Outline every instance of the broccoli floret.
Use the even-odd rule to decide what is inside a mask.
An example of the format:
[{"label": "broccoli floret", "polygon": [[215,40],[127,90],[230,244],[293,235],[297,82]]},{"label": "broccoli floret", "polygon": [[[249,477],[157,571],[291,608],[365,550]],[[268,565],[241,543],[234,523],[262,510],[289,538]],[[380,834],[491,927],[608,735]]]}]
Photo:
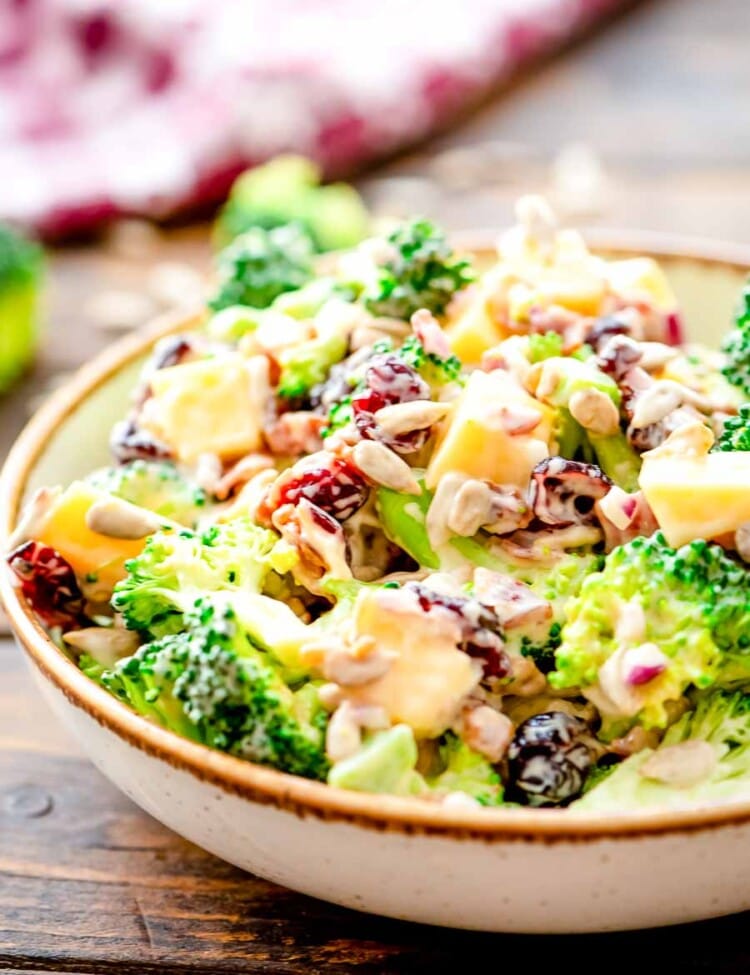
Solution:
[{"label": "broccoli floret", "polygon": [[352,247],[365,237],[369,229],[369,215],[359,194],[349,185],[342,183],[320,186],[321,174],[319,168],[310,160],[300,156],[287,155],[277,157],[267,164],[246,171],[235,180],[226,203],[220,211],[214,227],[214,238],[219,247],[225,246],[240,234],[253,227],[268,229],[294,222],[298,223],[310,237],[318,251],[325,251]]},{"label": "broccoli floret", "polygon": [[729,417],[725,422],[723,430],[712,448],[712,452],[750,452],[750,403],[740,406],[737,416]]},{"label": "broccoli floret", "polygon": [[727,380],[734,386],[741,390],[746,397],[750,397],[750,279],[747,280],[742,291],[735,316],[735,328],[728,333],[722,344],[722,350],[727,360],[721,371]]},{"label": "broccoli floret", "polygon": [[261,309],[269,307],[280,294],[299,289],[313,277],[312,248],[308,237],[293,224],[269,230],[256,227],[238,237],[218,255],[217,264],[218,285],[216,292],[208,303],[215,312],[230,306],[244,305]]},{"label": "broccoli floret", "polygon": [[416,743],[412,729],[408,725],[400,724],[383,731],[376,732],[367,738],[359,750],[353,755],[333,765],[328,776],[328,783],[333,786],[356,791],[407,796],[422,794],[425,790],[424,780],[415,770],[418,755]]},{"label": "broccoli floret", "polygon": [[95,472],[87,478],[88,483],[100,489],[185,526],[193,528],[200,515],[204,512],[207,501],[206,493],[180,473],[172,463],[138,459],[116,467],[105,468]]},{"label": "broccoli floret", "polygon": [[432,792],[437,795],[445,795],[459,791],[465,793],[484,806],[492,806],[501,805],[503,801],[503,787],[500,775],[487,759],[472,749],[454,734],[447,733],[439,747],[439,755],[443,770],[433,776],[427,777],[427,784]]},{"label": "broccoli floret", "polygon": [[364,301],[369,311],[376,315],[408,320],[415,311],[424,307],[436,315],[442,314],[455,293],[473,281],[475,275],[468,260],[456,256],[448,244],[443,233],[427,220],[417,219],[399,226],[386,238],[394,253],[380,268],[376,285],[366,291]]},{"label": "broccoli floret", "polygon": [[[588,577],[583,583],[579,597],[568,603],[561,644],[556,654],[557,671],[549,676],[555,687],[580,686],[604,711],[605,731],[618,719],[636,719],[648,727],[663,727],[669,718],[664,703],[679,698],[689,687],[706,688],[718,680],[727,681],[750,673],[750,609],[747,571],[727,555],[720,546],[696,540],[674,551],[660,532],[649,538],[638,538],[608,553],[602,571]],[[626,715],[616,709],[608,718],[608,702],[602,699],[599,689],[600,668],[616,653],[628,649],[629,645],[654,644],[668,660],[664,671],[626,688],[632,702]],[[617,620],[634,615],[639,622],[632,637],[624,637]]]},{"label": "broccoli floret", "polygon": [[278,357],[281,368],[278,392],[282,397],[293,398],[305,395],[315,386],[324,382],[333,366],[345,357],[348,349],[351,305],[339,298],[332,298],[321,307],[313,320],[315,337],[280,352]]},{"label": "broccoli floret", "polygon": [[291,773],[323,780],[329,767],[324,750],[325,713],[317,701],[316,689],[308,684],[295,694],[284,682],[281,672],[268,655],[254,645],[228,593],[201,599],[184,616],[184,630],[143,645],[133,656],[119,662],[111,672],[103,674],[99,681],[138,711],[177,733],[211,747]]},{"label": "broccoli floret", "polygon": [[427,353],[417,336],[409,336],[397,352],[398,357],[417,371],[431,387],[437,388],[457,380],[461,373],[462,365],[459,359],[454,355],[443,358],[434,353]]},{"label": "broccoli floret", "polygon": [[37,337],[37,306],[43,270],[43,253],[40,247],[6,225],[0,223],[0,392],[8,387],[28,365],[34,353]]},{"label": "broccoli floret", "polygon": [[[712,803],[723,800],[745,800],[750,797],[750,693],[719,689],[699,696],[694,710],[686,714],[667,731],[658,749],[644,749],[614,767],[610,774],[594,783],[574,806],[578,809],[596,811],[618,811],[647,806],[673,807]],[[679,771],[680,760],[695,766],[695,756],[686,752],[681,760],[680,751],[686,742],[705,742],[714,750],[714,758],[708,750],[702,756],[696,782],[688,765],[684,783],[680,785],[669,784],[657,778],[659,757],[669,748],[669,763]]]},{"label": "broccoli floret", "polygon": [[267,574],[273,570],[284,573],[296,560],[295,552],[271,532],[254,525],[249,518],[239,518],[230,522],[214,525],[204,531],[159,532],[148,539],[141,554],[126,563],[127,577],[116,585],[112,602],[114,608],[122,614],[128,628],[148,632],[157,636],[181,630],[183,610],[191,606],[201,593],[225,589],[237,589],[258,593]]}]

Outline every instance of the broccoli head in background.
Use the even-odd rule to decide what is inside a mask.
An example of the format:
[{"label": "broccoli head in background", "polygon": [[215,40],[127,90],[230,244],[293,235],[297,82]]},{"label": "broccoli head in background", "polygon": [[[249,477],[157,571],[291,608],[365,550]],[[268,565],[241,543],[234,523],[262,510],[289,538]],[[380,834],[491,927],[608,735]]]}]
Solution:
[{"label": "broccoli head in background", "polygon": [[416,219],[397,228],[387,237],[387,243],[391,246],[392,256],[379,267],[376,284],[364,293],[364,304],[373,315],[409,320],[413,313],[424,307],[435,315],[442,315],[456,292],[465,287],[476,278],[468,260],[455,256],[443,233],[427,220]]},{"label": "broccoli head in background", "polygon": [[723,430],[712,448],[712,452],[750,452],[750,404],[745,404],[740,407],[737,415],[728,418],[725,422]]},{"label": "broccoli head in background", "polygon": [[267,308],[283,293],[299,289],[313,278],[312,248],[309,238],[297,226],[290,225],[268,230],[256,227],[238,237],[217,256],[217,290],[208,303],[215,312],[231,306],[244,305],[260,309]]},{"label": "broccoli head in background", "polygon": [[206,493],[196,484],[191,482],[171,463],[164,461],[150,461],[139,459],[118,466],[100,469],[86,479],[89,484],[131,503],[150,510],[163,517],[192,528],[205,510],[207,499]]},{"label": "broccoli head in background", "polygon": [[734,329],[728,333],[722,344],[722,349],[727,359],[721,372],[731,384],[741,390],[746,397],[750,398],[750,278],[744,286],[736,313]]},{"label": "broccoli head in background", "polygon": [[636,720],[648,727],[664,727],[668,721],[667,701],[679,699],[689,687],[705,688],[718,681],[726,682],[750,675],[750,593],[748,572],[716,545],[696,540],[674,551],[659,532],[650,538],[638,538],[608,553],[603,570],[588,577],[583,583],[579,596],[568,605],[561,644],[556,653],[557,670],[549,678],[554,687],[580,687],[603,714],[605,736],[619,731],[618,725]]},{"label": "broccoli head in background", "polygon": [[201,594],[218,590],[242,589],[249,593],[259,593],[267,574],[272,571],[287,572],[297,555],[272,532],[258,527],[247,518],[239,518],[227,523],[213,525],[204,531],[159,532],[149,538],[140,554],[126,563],[127,577],[116,585],[112,603],[114,608],[122,614],[128,628],[148,632],[156,637],[182,628],[183,612],[191,607]]},{"label": "broccoli head in background", "polygon": [[364,238],[369,230],[369,215],[361,198],[354,188],[342,182],[320,186],[321,174],[319,167],[309,159],[293,155],[282,155],[263,165],[247,170],[236,179],[215,223],[214,238],[219,247],[225,246],[236,237],[254,226],[269,229],[295,222],[309,237],[317,250],[322,252],[352,247]]},{"label": "broccoli head in background", "polygon": [[0,391],[4,390],[15,380],[31,361],[35,349],[37,336],[37,308],[43,268],[43,253],[41,248],[8,226],[0,223]]},{"label": "broccoli head in background", "polygon": [[715,690],[698,696],[695,708],[668,729],[658,749],[647,748],[608,770],[588,787],[584,796],[573,805],[574,809],[611,812],[651,806],[668,807],[693,806],[730,799],[736,801],[750,799],[750,694],[740,691]]},{"label": "broccoli head in background", "polygon": [[141,647],[134,655],[118,662],[112,670],[103,670],[90,661],[83,662],[87,673],[139,713],[192,740],[283,771],[315,779],[324,779],[329,765],[324,752],[324,732],[327,716],[318,702],[316,688],[308,683],[295,693],[284,682],[283,675],[270,656],[255,646],[226,593],[198,600],[184,616],[182,632],[166,635]]}]

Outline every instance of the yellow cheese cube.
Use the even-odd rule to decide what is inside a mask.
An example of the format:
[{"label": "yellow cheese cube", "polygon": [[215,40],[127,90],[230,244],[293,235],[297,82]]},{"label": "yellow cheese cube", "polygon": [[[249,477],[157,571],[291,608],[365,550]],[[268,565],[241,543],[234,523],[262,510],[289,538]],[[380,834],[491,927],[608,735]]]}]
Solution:
[{"label": "yellow cheese cube", "polygon": [[239,353],[226,356],[191,362],[159,370],[150,379],[153,397],[147,402],[143,417],[143,424],[169,445],[181,461],[194,461],[201,453],[214,453],[222,459],[233,459],[261,447],[263,410],[269,392],[268,363],[264,356],[254,356],[246,360]]},{"label": "yellow cheese cube", "polygon": [[677,307],[677,302],[673,291],[662,269],[652,258],[642,257],[610,262],[606,266],[607,279],[612,292],[623,298],[633,300],[650,300],[660,310],[668,311]]},{"label": "yellow cheese cube", "polygon": [[541,306],[557,305],[582,315],[593,316],[598,314],[606,292],[606,283],[601,276],[581,269],[557,268],[543,269],[533,280],[532,288]]},{"label": "yellow cheese cube", "polygon": [[115,538],[97,533],[88,528],[86,521],[87,513],[94,503],[110,496],[82,482],[73,482],[54,502],[52,506],[34,527],[34,538],[58,551],[70,564],[77,576],[84,580],[88,577],[93,580],[92,585],[103,591],[111,591],[115,583],[125,576],[124,562],[139,554],[145,543],[145,539],[132,540]]},{"label": "yellow cheese cube", "polygon": [[[487,373],[477,371],[471,374],[464,391],[456,403],[452,415],[447,420],[426,472],[426,486],[433,490],[442,476],[450,472],[460,472],[476,478],[490,480],[498,484],[515,485],[524,490],[528,487],[531,469],[549,453],[554,411],[532,397],[505,371],[498,370]],[[532,411],[539,415],[539,422],[530,433],[513,434],[507,420],[514,413]]]},{"label": "yellow cheese cube", "polygon": [[378,649],[394,655],[394,660],[385,675],[364,685],[347,688],[347,696],[353,703],[383,707],[393,723],[404,723],[410,726],[417,737],[435,737],[443,733],[454,721],[462,701],[478,683],[479,675],[476,665],[468,655],[457,649],[456,636],[442,617],[403,611],[402,594],[386,590],[365,590],[359,595],[354,612],[354,630],[357,636],[370,636],[376,641]]},{"label": "yellow cheese cube", "polygon": [[654,456],[645,455],[639,481],[645,497],[670,545],[678,547],[695,539],[712,539],[728,532],[733,533],[741,524],[750,521],[750,453],[738,452],[719,452],[702,456],[678,456],[674,454],[659,454],[655,452]]},{"label": "yellow cheese cube", "polygon": [[479,363],[484,352],[496,345],[508,334],[507,330],[496,321],[491,311],[491,298],[483,291],[479,291],[465,310],[451,323],[445,326],[445,330],[451,350],[465,365],[474,365]]}]

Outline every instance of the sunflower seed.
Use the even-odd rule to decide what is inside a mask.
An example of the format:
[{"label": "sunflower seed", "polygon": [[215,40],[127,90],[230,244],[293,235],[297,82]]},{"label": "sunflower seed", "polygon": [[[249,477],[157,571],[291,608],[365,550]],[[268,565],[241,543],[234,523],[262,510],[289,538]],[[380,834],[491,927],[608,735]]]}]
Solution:
[{"label": "sunflower seed", "polygon": [[139,642],[137,635],[133,632],[119,627],[88,627],[80,630],[70,631],[63,635],[64,642],[78,651],[93,655],[98,662],[107,666],[113,666],[119,659],[131,655],[138,648]]},{"label": "sunflower seed", "polygon": [[446,403],[441,403],[424,400],[417,400],[410,402],[391,405],[383,407],[375,413],[375,419],[379,427],[387,434],[391,436],[397,436],[417,430],[426,429],[443,418],[450,410],[450,405]]},{"label": "sunflower seed", "polygon": [[118,498],[111,497],[95,502],[87,511],[85,519],[87,527],[92,531],[109,537],[128,540],[142,539],[159,530],[163,522],[153,513]]},{"label": "sunflower seed", "polygon": [[578,390],[570,397],[569,410],[574,419],[585,429],[596,435],[609,436],[617,432],[619,428],[619,411],[609,396],[599,390],[594,389]]},{"label": "sunflower seed", "polygon": [[364,475],[376,483],[400,492],[416,495],[421,495],[421,489],[411,469],[407,463],[382,444],[375,441],[361,441],[353,448],[352,457],[355,464]]},{"label": "sunflower seed", "polygon": [[460,486],[448,510],[447,525],[450,530],[457,535],[465,537],[470,537],[476,534],[482,526],[491,519],[492,511],[492,492],[488,485],[481,481],[474,479],[470,479]]}]

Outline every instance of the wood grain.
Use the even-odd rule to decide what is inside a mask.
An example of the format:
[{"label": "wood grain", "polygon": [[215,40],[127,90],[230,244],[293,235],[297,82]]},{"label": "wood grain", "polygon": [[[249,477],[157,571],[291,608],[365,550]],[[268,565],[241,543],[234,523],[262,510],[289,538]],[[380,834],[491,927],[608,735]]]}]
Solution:
[{"label": "wood grain", "polygon": [[[501,969],[509,963],[533,971],[566,971],[566,965],[619,970],[747,975],[750,965],[746,915],[657,932],[576,938],[530,938],[443,931],[360,915],[299,896],[236,870],[176,837],[136,808],[97,773],[38,698],[17,650],[0,640],[0,972],[161,975],[196,972],[360,973],[378,975],[464,971],[471,964]],[[502,225],[509,219],[513,198],[525,190],[555,190],[550,163],[561,144],[579,139],[595,150],[603,161],[608,181],[599,208],[584,217],[596,222],[750,241],[750,129],[746,124],[750,75],[747,42],[750,14],[746,0],[656,0],[644,4],[567,55],[543,65],[428,149],[389,164],[361,181],[362,190],[378,209],[429,212],[450,228]],[[69,247],[54,256],[51,267],[49,328],[33,375],[0,404],[0,457],[26,416],[28,402],[60,371],[72,369],[111,341],[111,333],[95,331],[85,313],[87,300],[102,289],[142,289],[152,261],[184,260],[203,267],[209,253],[205,234],[200,226],[165,233],[154,258],[119,260],[100,245]],[[436,154],[489,143],[498,160],[490,177],[462,189],[437,178]]]}]

